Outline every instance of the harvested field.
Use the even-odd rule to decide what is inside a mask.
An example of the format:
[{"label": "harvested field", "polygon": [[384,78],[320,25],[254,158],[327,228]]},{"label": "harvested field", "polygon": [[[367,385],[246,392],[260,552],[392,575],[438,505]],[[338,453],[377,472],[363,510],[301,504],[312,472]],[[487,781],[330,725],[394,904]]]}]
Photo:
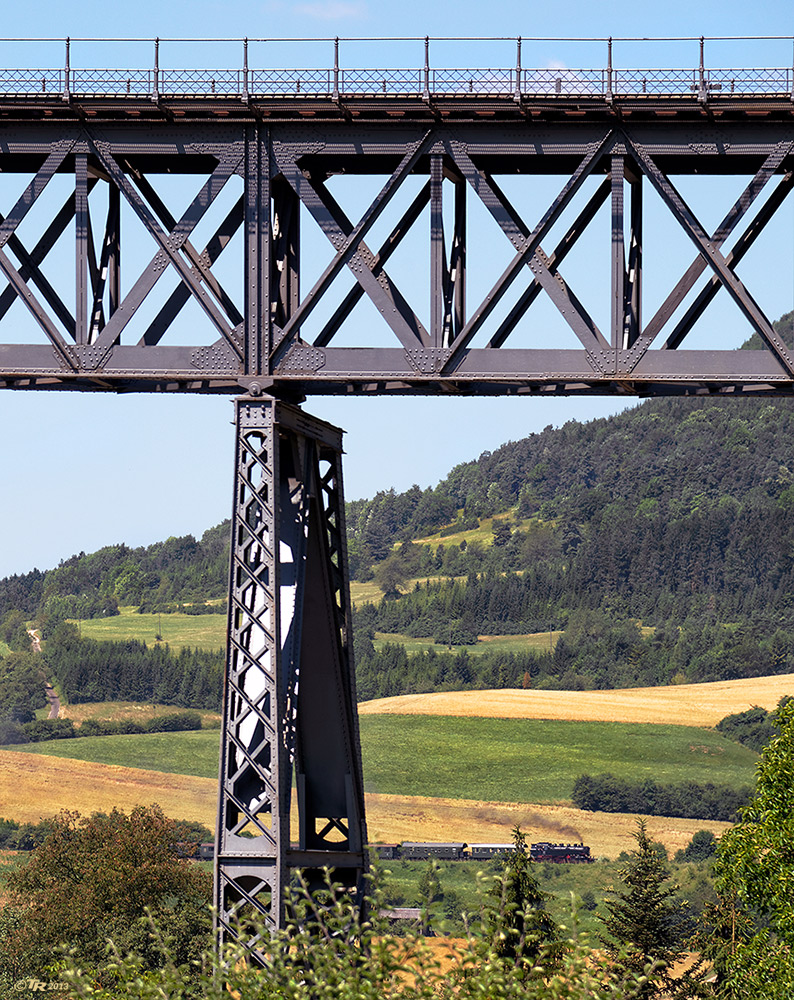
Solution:
[{"label": "harvested field", "polygon": [[585,692],[507,689],[406,695],[364,702],[358,706],[359,714],[437,715],[666,724],[712,727],[725,716],[757,706],[772,709],[783,695],[794,694],[794,673],[767,677],[709,683]]},{"label": "harvested field", "polygon": [[[512,828],[518,823],[530,841],[583,842],[590,845],[593,856],[615,858],[622,851],[635,849],[636,815],[581,811],[571,806],[483,802],[479,801],[392,795],[375,793],[366,795],[368,832],[371,841],[389,843],[405,840],[429,840],[510,843]],[[711,821],[661,817],[646,817],[647,827],[652,839],[662,842],[671,854],[687,845],[696,830],[709,829],[718,837],[731,824]]]},{"label": "harvested field", "polygon": [[159,803],[166,814],[174,818],[198,821],[213,829],[215,824],[217,791],[217,781],[209,778],[173,774],[31,754],[0,750],[0,812],[6,817],[21,822],[36,822],[44,817],[54,815],[64,809],[77,810],[84,814],[109,810],[116,806],[129,812],[133,805]]}]

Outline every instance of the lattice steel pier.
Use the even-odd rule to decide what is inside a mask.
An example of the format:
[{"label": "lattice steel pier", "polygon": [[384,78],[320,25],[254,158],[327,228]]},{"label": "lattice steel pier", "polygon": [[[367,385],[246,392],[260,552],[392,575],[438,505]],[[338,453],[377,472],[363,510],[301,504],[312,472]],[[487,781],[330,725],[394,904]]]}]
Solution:
[{"label": "lattice steel pier", "polygon": [[[237,437],[229,612],[229,639],[221,753],[215,896],[221,938],[234,937],[236,925],[255,915],[273,929],[283,924],[284,887],[292,868],[301,868],[310,885],[323,881],[322,868],[329,867],[340,887],[359,892],[365,865],[366,826],[355,698],[341,470],[341,431],[271,397],[236,400]],[[297,814],[297,844],[290,844],[290,816]],[[296,808],[291,808],[295,775]]]}]

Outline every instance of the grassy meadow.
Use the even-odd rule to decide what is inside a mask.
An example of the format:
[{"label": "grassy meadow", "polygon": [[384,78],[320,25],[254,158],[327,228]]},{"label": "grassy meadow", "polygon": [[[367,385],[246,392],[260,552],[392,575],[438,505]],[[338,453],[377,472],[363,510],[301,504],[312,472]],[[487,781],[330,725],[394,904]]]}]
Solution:
[{"label": "grassy meadow", "polygon": [[6,748],[21,753],[36,754],[94,763],[113,765],[126,768],[150,770],[165,773],[217,779],[219,759],[220,731],[216,729],[173,733],[161,733],[87,737],[28,744]]},{"label": "grassy meadow", "polygon": [[410,655],[432,649],[438,652],[452,652],[459,653],[465,650],[470,656],[490,652],[522,653],[530,650],[534,652],[552,651],[563,631],[551,631],[531,634],[480,636],[477,645],[451,645],[434,642],[432,638],[415,638],[396,633],[375,633],[374,644],[377,650],[387,643],[398,643],[404,646]]},{"label": "grassy meadow", "polygon": [[[86,620],[79,622],[82,635],[98,640],[113,641],[139,640],[154,646],[158,635],[173,649],[188,647],[213,651],[226,647],[226,619],[225,615],[140,614],[132,606],[123,606],[118,616]],[[473,656],[489,651],[512,652],[552,650],[562,632],[555,631],[524,635],[482,636],[476,645],[451,647],[454,652],[465,650]],[[414,638],[399,634],[377,633],[375,639],[376,649],[388,642],[403,644],[410,654],[433,648],[438,652],[449,651],[449,645],[434,643],[431,638]],[[382,593],[372,580],[365,583],[354,582],[351,586],[351,598],[354,604],[379,601]],[[4,646],[0,642],[0,656]],[[412,581],[405,586],[414,586]]]},{"label": "grassy meadow", "polygon": [[[541,864],[532,868],[541,888],[547,895],[546,907],[558,922],[570,925],[572,900],[576,905],[579,931],[598,935],[603,929],[596,917],[605,915],[606,909],[603,901],[608,887],[620,883],[620,862],[603,860],[591,865]],[[477,919],[484,896],[492,882],[493,876],[501,871],[499,862],[442,862],[438,863],[436,870],[444,895],[454,893],[462,910]],[[392,905],[420,906],[419,882],[427,867],[427,862],[385,861],[381,863],[388,902]],[[681,887],[683,897],[692,900],[709,894],[705,865],[673,864],[673,878]],[[591,892],[598,906],[594,912],[582,907],[583,897]]]},{"label": "grassy meadow", "polygon": [[[94,719],[113,722],[134,721],[142,724],[151,719],[184,711],[179,706],[123,701],[106,701],[69,704],[61,704],[59,717],[70,719],[78,726],[87,719]],[[196,709],[202,720],[202,727],[206,729],[217,728],[221,725],[221,717],[219,713],[203,709]],[[49,710],[44,708],[45,713]]]},{"label": "grassy meadow", "polygon": [[122,641],[133,639],[144,641],[151,645],[156,644],[158,634],[162,636],[162,641],[175,649],[190,647],[213,651],[226,647],[226,614],[201,615],[169,614],[139,614],[134,607],[121,607],[119,616],[80,621],[81,634],[94,639]]},{"label": "grassy meadow", "polygon": [[360,722],[366,788],[376,792],[513,802],[546,803],[570,800],[574,780],[583,773],[597,774],[607,772],[634,779],[652,778],[661,782],[692,780],[738,786],[752,784],[758,755],[712,731],[694,727],[595,722],[443,716],[367,715]]},{"label": "grassy meadow", "polygon": [[469,544],[476,542],[488,546],[493,545],[493,526],[495,522],[510,520],[512,527],[523,527],[530,523],[531,518],[523,520],[515,517],[518,507],[512,507],[506,511],[489,518],[481,519],[479,527],[475,529],[466,530],[442,536],[440,530],[433,534],[414,540],[414,544],[448,545],[457,546],[464,540]]}]

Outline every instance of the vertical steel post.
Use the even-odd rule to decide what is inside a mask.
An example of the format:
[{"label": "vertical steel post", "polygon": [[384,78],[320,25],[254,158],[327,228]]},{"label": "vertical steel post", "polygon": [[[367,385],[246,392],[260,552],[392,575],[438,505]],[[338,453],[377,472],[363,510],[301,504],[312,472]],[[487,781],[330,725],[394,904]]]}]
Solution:
[{"label": "vertical steel post", "polygon": [[611,159],[612,211],[611,243],[612,249],[611,273],[612,277],[611,316],[611,344],[616,352],[624,349],[625,305],[625,289],[626,277],[624,237],[624,175],[625,169],[623,155],[613,155]]},{"label": "vertical steel post", "polygon": [[64,102],[69,102],[71,98],[71,85],[70,81],[71,69],[70,46],[70,37],[65,38],[65,68],[64,77],[63,98]]},{"label": "vertical steel post", "polygon": [[[451,258],[451,280],[453,284],[452,320],[453,332],[453,338],[457,336],[464,327],[466,322],[466,258],[467,236],[466,229],[467,211],[466,207],[467,187],[465,180],[460,180],[455,186],[455,214],[454,237]],[[444,347],[449,346],[445,342]]]},{"label": "vertical steel post", "polygon": [[608,51],[607,74],[606,100],[611,104],[613,101],[613,40],[611,35],[608,40]]},{"label": "vertical steel post", "polygon": [[445,309],[444,278],[446,266],[443,213],[443,161],[441,156],[433,155],[430,159],[430,263],[431,267],[430,284],[430,307],[431,321],[430,326],[431,344],[435,349],[442,346],[446,308]]},{"label": "vertical steel post", "polygon": [[[341,468],[342,431],[272,398],[249,396],[236,400],[236,450],[229,600],[228,644],[220,759],[220,785],[215,864],[215,902],[220,943],[242,938],[255,955],[267,933],[284,925],[284,896],[292,869],[300,868],[310,888],[323,883],[326,867],[339,891],[360,899],[366,864],[363,784],[357,723]],[[290,845],[293,773],[296,786],[298,842]]]},{"label": "vertical steel post", "polygon": [[338,102],[339,98],[339,37],[336,35],[334,42],[334,59],[333,86],[332,99]]},{"label": "vertical steel post", "polygon": [[521,98],[521,83],[522,61],[522,41],[521,36],[518,35],[517,42],[516,82],[515,80],[514,98],[516,102],[520,102]]},{"label": "vertical steel post", "polygon": [[154,43],[154,73],[152,95],[152,100],[154,103],[158,103],[160,94],[159,65],[159,37],[156,37]]},{"label": "vertical steel post", "polygon": [[77,344],[85,344],[88,339],[88,316],[89,312],[88,295],[88,222],[87,154],[81,153],[75,156],[75,236],[76,240],[75,255],[75,340]]},{"label": "vertical steel post", "polygon": [[269,129],[258,124],[246,128],[244,249],[245,299],[244,317],[245,329],[245,370],[247,375],[260,375],[265,371],[271,348],[272,317],[270,304],[271,200],[269,160],[270,156]]},{"label": "vertical steel post", "polygon": [[110,184],[108,188],[109,200],[111,211],[112,225],[109,229],[108,237],[111,241],[111,247],[108,262],[108,305],[109,317],[115,313],[121,302],[121,240],[120,225],[121,221],[120,190],[115,184]]},{"label": "vertical steel post", "polygon": [[699,42],[699,70],[698,97],[701,102],[705,103],[707,99],[704,59],[704,36],[701,36]]},{"label": "vertical steel post", "polygon": [[249,100],[249,71],[248,48],[248,38],[246,37],[243,41],[243,76],[242,101],[247,104]]},{"label": "vertical steel post", "polygon": [[429,63],[429,36],[425,36],[424,43],[424,70],[423,99],[428,102],[430,98],[430,82],[429,78],[430,74]]},{"label": "vertical steel post", "polygon": [[630,188],[631,197],[630,218],[631,233],[628,260],[628,284],[626,308],[628,324],[628,347],[632,346],[639,337],[642,326],[642,285],[643,243],[642,224],[643,220],[642,193],[642,174],[631,179]]}]

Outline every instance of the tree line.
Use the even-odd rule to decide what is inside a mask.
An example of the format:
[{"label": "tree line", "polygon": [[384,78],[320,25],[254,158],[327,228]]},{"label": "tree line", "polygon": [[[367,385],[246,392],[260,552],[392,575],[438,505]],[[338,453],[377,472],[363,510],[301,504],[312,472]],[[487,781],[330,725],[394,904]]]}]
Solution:
[{"label": "tree line", "polygon": [[[476,642],[476,618],[456,618],[454,612],[464,607],[470,585],[484,601],[490,592],[504,596],[512,591],[523,592],[523,580],[506,581],[494,578],[474,582],[449,581],[420,585],[404,597],[361,607],[353,617],[359,699],[443,690],[528,687],[569,690],[600,689],[725,680],[794,672],[794,624],[761,616],[756,622],[726,625],[717,621],[713,611],[691,616],[680,625],[669,619],[644,632],[637,620],[623,617],[620,612],[573,611],[566,619],[564,635],[521,651],[447,652],[433,649],[409,654],[397,641],[375,646],[375,632],[399,632],[401,623],[413,634],[456,645]],[[520,630],[505,627],[504,634]],[[561,627],[562,621],[549,623]]]},{"label": "tree line", "polygon": [[736,789],[731,786],[689,781],[677,783],[663,784],[650,779],[634,781],[608,773],[600,775],[583,774],[577,778],[573,786],[572,797],[573,804],[582,810],[715,820],[733,823],[737,821],[740,809],[749,803],[752,791],[749,786]]},{"label": "tree line", "polygon": [[145,602],[157,609],[168,607],[174,611],[179,604],[202,605],[225,597],[228,584],[228,543],[229,521],[206,531],[199,540],[190,535],[170,538],[146,547],[132,548],[124,544],[108,546],[90,554],[82,552],[63,561],[57,567],[43,572],[38,569],[0,579],[0,619],[13,610],[19,611],[28,619],[38,618],[43,626],[50,622],[52,628],[66,618],[91,618],[117,614],[119,604],[138,606]]},{"label": "tree line", "polygon": [[86,719],[77,727],[71,719],[62,718],[35,720],[21,725],[8,720],[0,722],[0,744],[10,745],[94,736],[124,735],[198,730],[203,727],[200,713],[193,711],[155,716],[142,723],[131,720],[112,721],[108,720]]}]

